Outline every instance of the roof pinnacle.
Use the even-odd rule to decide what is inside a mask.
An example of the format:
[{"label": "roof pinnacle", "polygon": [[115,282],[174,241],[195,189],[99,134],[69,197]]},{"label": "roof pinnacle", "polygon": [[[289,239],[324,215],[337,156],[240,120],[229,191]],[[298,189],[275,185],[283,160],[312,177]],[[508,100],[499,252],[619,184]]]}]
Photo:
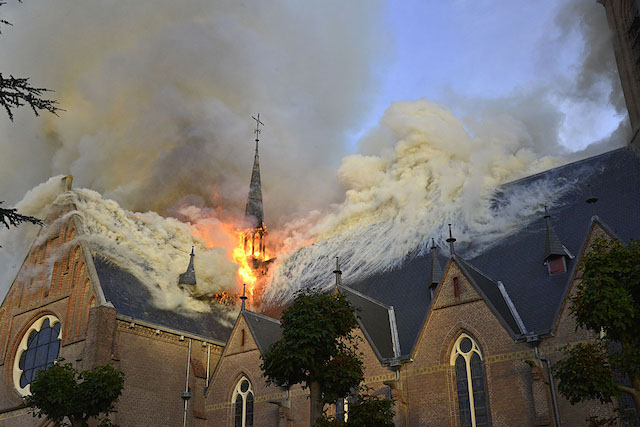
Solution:
[{"label": "roof pinnacle", "polygon": [[[257,117],[257,118],[253,116],[252,117],[256,122],[256,128],[254,131],[254,132],[256,135],[256,140],[255,138],[256,143],[259,142],[259,137],[260,131],[259,127],[261,123],[264,127],[264,125],[265,124],[260,121],[260,115],[258,112]],[[256,146],[257,148],[257,143]]]},{"label": "roof pinnacle", "polygon": [[342,272],[340,269],[339,261],[339,257],[337,255],[336,257],[336,268],[333,272],[336,276],[336,288],[340,285],[342,285],[342,280],[341,276]]},{"label": "roof pinnacle", "polygon": [[449,230],[449,238],[445,241],[449,243],[450,249],[450,255],[454,255],[455,254],[454,243],[457,240],[452,236],[452,232],[451,225],[453,224],[448,224]]},{"label": "roof pinnacle", "polygon": [[245,309],[245,302],[248,298],[246,295],[246,284],[243,284],[243,293],[241,297],[240,298],[242,302],[241,303],[241,311],[244,311]]}]

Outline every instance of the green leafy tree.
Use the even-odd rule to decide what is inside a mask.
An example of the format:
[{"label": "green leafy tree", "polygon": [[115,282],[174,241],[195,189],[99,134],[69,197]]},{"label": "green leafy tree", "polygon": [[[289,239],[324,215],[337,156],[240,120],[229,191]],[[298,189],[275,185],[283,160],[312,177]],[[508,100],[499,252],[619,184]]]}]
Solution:
[{"label": "green leafy tree", "polygon": [[[581,266],[583,273],[575,295],[569,299],[572,303],[570,310],[576,320],[577,328],[585,328],[598,333],[602,332],[604,337],[593,342],[579,344],[564,350],[565,358],[554,365],[554,374],[559,380],[558,390],[573,404],[591,399],[598,399],[604,403],[621,393],[628,393],[635,403],[636,411],[640,410],[640,241],[631,241],[627,246],[620,242],[597,239],[592,247],[592,251],[585,256]],[[631,386],[625,385],[622,380],[626,375],[631,381]]]},{"label": "green leafy tree", "polygon": [[311,408],[310,413],[310,424],[314,425],[315,421],[322,416],[322,407],[348,395],[363,381],[363,364],[357,353],[357,340],[353,332],[357,325],[354,309],[343,294],[337,293],[321,293],[315,290],[305,290],[297,294],[293,304],[284,311],[282,317],[282,339],[274,344],[261,356],[263,362],[261,367],[268,383],[288,388],[295,384],[302,383],[310,389]]},{"label": "green leafy tree", "polygon": [[[88,426],[88,419],[96,419],[101,415],[106,417],[114,408],[114,404],[121,395],[124,384],[124,373],[107,364],[99,366],[93,369],[80,372],[70,364],[57,363],[45,370],[39,370],[30,387],[31,395],[25,398],[26,404],[33,408],[33,415],[39,417],[46,416],[58,426],[64,425],[65,417],[69,420],[72,426]],[[109,425],[108,421],[104,420],[102,425]]]}]

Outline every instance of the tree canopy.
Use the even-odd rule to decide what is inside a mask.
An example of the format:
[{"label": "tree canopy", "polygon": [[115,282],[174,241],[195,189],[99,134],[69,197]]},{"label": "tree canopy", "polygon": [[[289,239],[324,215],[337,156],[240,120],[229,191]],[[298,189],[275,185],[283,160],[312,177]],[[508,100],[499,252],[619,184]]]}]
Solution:
[{"label": "tree canopy", "polygon": [[[335,403],[337,399],[350,396],[364,379],[363,363],[357,351],[357,338],[353,331],[358,325],[354,309],[342,293],[322,293],[316,290],[306,290],[298,293],[292,305],[282,313],[282,339],[274,344],[261,356],[263,361],[261,366],[268,383],[288,388],[295,384],[303,384],[310,389],[311,408],[310,419],[312,425],[321,419],[323,405]],[[362,402],[369,402],[369,398],[361,397]]]},{"label": "tree canopy", "polygon": [[99,366],[93,369],[79,372],[69,363],[63,364],[57,363],[45,370],[39,370],[30,387],[31,394],[25,398],[27,404],[34,408],[34,416],[40,417],[45,416],[58,425],[63,425],[64,419],[68,418],[72,426],[88,426],[87,421],[92,418],[97,418],[102,415],[106,417],[114,408],[114,404],[121,395],[124,384],[124,373],[107,364]]},{"label": "tree canopy", "polygon": [[623,392],[629,394],[634,400],[636,411],[640,410],[640,329],[640,241],[632,241],[626,245],[618,241],[597,239],[581,263],[582,275],[575,294],[570,297],[570,310],[577,323],[576,328],[586,328],[603,336],[592,342],[582,343],[565,349],[565,358],[554,365],[554,374],[559,380],[558,390],[573,404],[590,399],[598,399],[602,402],[610,402],[612,398]]}]

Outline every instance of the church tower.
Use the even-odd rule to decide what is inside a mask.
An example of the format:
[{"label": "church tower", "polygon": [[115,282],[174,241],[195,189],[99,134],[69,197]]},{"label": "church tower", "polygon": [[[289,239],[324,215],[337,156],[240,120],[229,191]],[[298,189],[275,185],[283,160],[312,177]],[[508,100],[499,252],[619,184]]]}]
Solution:
[{"label": "church tower", "polygon": [[639,134],[640,128],[640,15],[639,0],[596,0],[605,7],[609,26],[613,34],[614,50],[619,74],[633,134],[631,142],[636,147],[640,145],[640,138]]},{"label": "church tower", "polygon": [[257,118],[253,117],[256,122],[256,129],[253,131],[256,135],[255,144],[255,154],[248,196],[245,212],[243,235],[244,243],[244,250],[246,255],[253,258],[254,268],[256,268],[265,257],[265,239],[267,232],[264,222],[264,218],[259,160],[259,137],[260,131],[259,126],[263,125],[258,114]]}]

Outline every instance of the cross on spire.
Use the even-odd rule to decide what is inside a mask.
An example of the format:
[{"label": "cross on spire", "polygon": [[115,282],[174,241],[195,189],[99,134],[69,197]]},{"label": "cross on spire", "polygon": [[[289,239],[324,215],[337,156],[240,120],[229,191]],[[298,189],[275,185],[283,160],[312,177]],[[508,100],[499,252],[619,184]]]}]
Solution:
[{"label": "cross on spire", "polygon": [[258,142],[259,140],[259,135],[261,131],[260,132],[259,126],[262,125],[264,126],[264,122],[263,124],[260,120],[260,115],[258,112],[257,117],[257,118],[253,116],[252,117],[256,122],[256,128],[254,131],[254,132],[256,135],[256,140],[254,141]]}]

